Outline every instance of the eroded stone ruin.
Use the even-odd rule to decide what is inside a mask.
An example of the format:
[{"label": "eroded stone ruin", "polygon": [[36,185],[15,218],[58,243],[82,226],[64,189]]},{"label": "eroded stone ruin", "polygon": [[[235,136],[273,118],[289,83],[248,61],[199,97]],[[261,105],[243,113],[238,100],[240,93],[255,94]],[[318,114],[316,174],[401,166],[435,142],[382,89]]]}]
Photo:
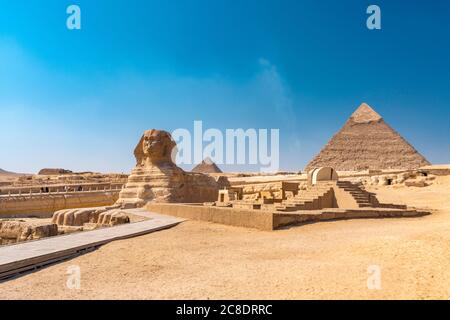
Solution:
[{"label": "eroded stone ruin", "polygon": [[36,220],[31,221],[8,219],[0,220],[0,245],[14,244],[14,243],[32,240],[37,240],[42,238],[54,236],[58,235],[58,228],[56,224],[44,222],[40,222]]},{"label": "eroded stone ruin", "polygon": [[91,230],[103,227],[108,227],[122,224],[129,223],[130,219],[128,215],[119,209],[106,207],[98,207],[94,208],[70,209],[62,210],[55,212],[52,218],[52,223],[54,223],[58,226],[60,233],[67,233],[71,232]]},{"label": "eroded stone ruin", "polygon": [[339,180],[337,172],[332,167],[322,167],[313,169],[309,172],[306,186],[300,190],[299,183],[287,182],[283,182],[280,187],[281,192],[278,196],[269,191],[259,191],[258,196],[253,199],[244,199],[235,195],[243,193],[236,188],[229,189],[220,191],[218,201],[211,205],[224,207],[225,206],[242,209],[259,209],[263,210],[288,212],[304,210],[319,210],[329,208],[351,209],[374,208],[407,209],[404,205],[383,204],[378,201],[375,195],[366,191],[362,185],[348,181]]},{"label": "eroded stone ruin", "polygon": [[58,175],[70,174],[74,173],[70,170],[59,168],[43,168],[45,169],[41,169],[38,173],[38,175]]}]

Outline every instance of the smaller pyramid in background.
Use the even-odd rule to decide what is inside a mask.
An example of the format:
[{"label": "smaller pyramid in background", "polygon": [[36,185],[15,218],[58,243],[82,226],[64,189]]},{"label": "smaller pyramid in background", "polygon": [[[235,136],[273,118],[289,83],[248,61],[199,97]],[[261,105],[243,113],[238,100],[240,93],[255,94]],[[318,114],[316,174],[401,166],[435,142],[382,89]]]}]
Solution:
[{"label": "smaller pyramid in background", "polygon": [[191,172],[200,173],[206,173],[204,174],[211,173],[222,173],[221,169],[208,157],[209,158],[204,159],[201,164],[199,164],[191,170],[193,171]]}]

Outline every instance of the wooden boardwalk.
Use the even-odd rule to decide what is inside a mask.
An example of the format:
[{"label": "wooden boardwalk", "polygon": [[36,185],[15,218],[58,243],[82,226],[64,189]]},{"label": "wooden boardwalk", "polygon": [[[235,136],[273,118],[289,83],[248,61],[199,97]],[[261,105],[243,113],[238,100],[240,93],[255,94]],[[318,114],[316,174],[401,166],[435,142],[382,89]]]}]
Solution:
[{"label": "wooden boardwalk", "polygon": [[137,215],[150,218],[150,220],[90,231],[88,231],[65,235],[0,247],[0,279],[10,277],[20,273],[32,270],[43,266],[87,252],[111,241],[133,237],[172,227],[185,220],[183,219],[159,214],[147,211],[143,209],[130,209],[125,211]]}]

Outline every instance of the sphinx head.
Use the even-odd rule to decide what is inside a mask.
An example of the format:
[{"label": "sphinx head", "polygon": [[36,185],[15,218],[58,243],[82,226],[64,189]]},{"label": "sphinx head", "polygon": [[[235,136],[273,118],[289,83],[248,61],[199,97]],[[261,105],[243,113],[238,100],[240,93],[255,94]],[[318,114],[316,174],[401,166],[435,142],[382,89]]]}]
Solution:
[{"label": "sphinx head", "polygon": [[173,163],[172,158],[173,151],[176,144],[169,133],[165,131],[161,130],[151,129],[153,130],[147,130],[141,138],[134,152],[138,165],[142,165],[154,163],[168,162]]}]

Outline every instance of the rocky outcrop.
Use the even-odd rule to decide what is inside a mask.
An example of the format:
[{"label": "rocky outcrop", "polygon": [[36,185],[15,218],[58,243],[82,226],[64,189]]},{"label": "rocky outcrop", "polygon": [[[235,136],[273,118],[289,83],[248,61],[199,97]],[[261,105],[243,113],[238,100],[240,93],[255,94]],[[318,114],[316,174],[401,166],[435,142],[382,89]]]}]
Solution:
[{"label": "rocky outcrop", "polygon": [[215,179],[203,174],[186,172],[177,166],[173,161],[175,157],[175,153],[174,149],[176,145],[171,136],[168,132],[153,129],[145,132],[135,149],[134,154],[136,158],[136,166],[129,177],[124,189],[120,193],[117,204],[127,207],[140,207],[151,201],[156,202],[182,202],[189,203],[215,201],[218,195],[219,185]]},{"label": "rocky outcrop", "polygon": [[58,168],[44,168],[39,171],[38,175],[55,175],[68,174],[72,174],[73,172],[69,170]]},{"label": "rocky outcrop", "polygon": [[12,244],[14,243],[32,240],[36,240],[44,238],[58,235],[58,229],[56,224],[50,223],[28,222],[24,220],[0,220],[0,245]]}]

